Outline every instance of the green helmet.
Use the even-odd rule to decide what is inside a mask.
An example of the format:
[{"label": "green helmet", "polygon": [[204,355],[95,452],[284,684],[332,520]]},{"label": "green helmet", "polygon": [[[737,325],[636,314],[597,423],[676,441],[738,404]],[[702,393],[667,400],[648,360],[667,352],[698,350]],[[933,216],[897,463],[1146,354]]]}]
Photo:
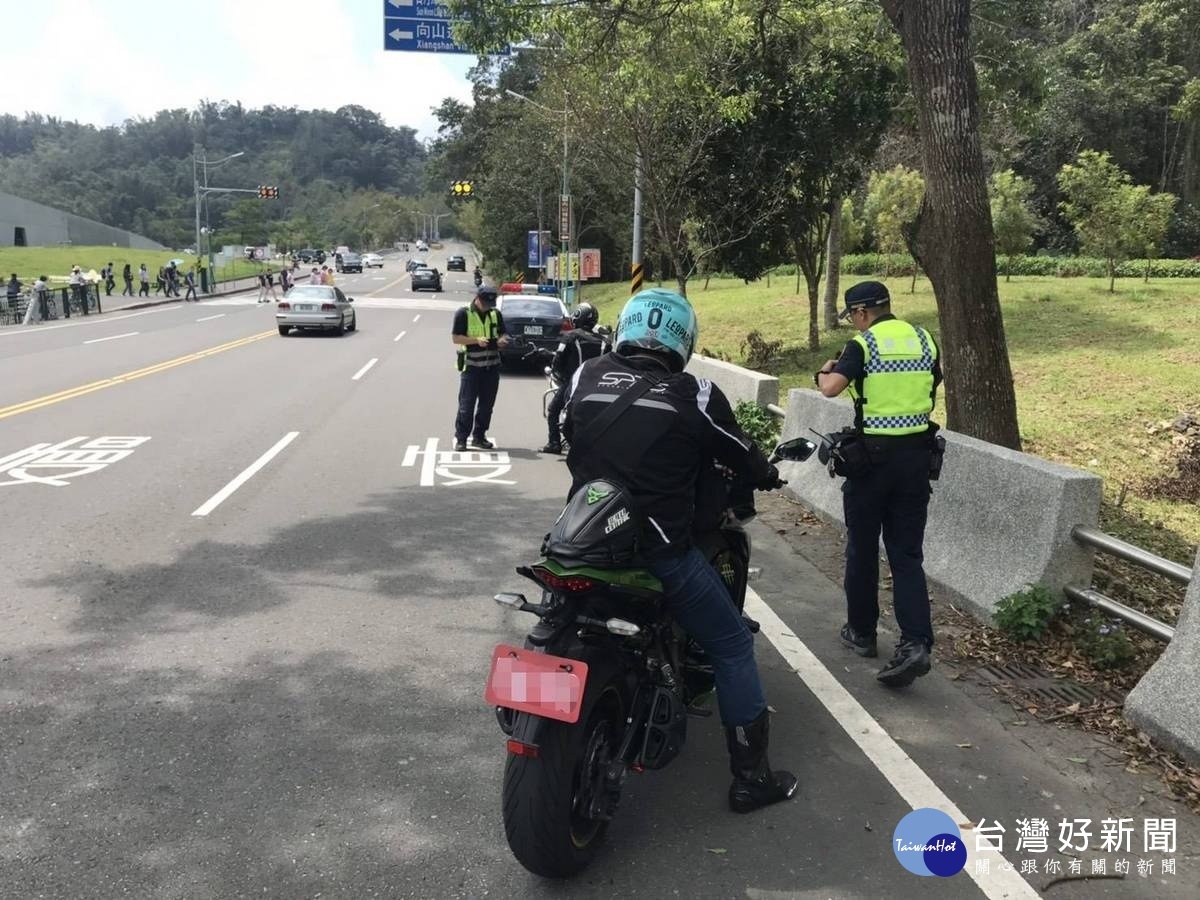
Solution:
[{"label": "green helmet", "polygon": [[615,347],[618,351],[639,348],[668,353],[677,360],[679,371],[685,367],[691,356],[699,336],[698,320],[693,309],[685,298],[676,292],[660,288],[652,288],[640,292],[627,302],[618,319]]}]

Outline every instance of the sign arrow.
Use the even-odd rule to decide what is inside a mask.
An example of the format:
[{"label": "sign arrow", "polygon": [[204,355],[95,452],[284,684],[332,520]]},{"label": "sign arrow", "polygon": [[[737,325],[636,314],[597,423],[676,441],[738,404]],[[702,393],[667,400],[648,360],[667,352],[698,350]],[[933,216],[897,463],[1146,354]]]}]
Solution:
[{"label": "sign arrow", "polygon": [[409,40],[413,39],[413,33],[410,31],[403,31],[399,29],[395,29],[388,34],[394,41]]},{"label": "sign arrow", "polygon": [[386,0],[390,5],[398,9],[403,8],[411,8],[414,4],[414,0]]}]

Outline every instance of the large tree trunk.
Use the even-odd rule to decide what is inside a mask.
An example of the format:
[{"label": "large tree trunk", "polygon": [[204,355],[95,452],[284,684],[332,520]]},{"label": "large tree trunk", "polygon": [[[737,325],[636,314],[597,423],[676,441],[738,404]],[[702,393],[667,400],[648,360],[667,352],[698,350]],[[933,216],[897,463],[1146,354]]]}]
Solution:
[{"label": "large tree trunk", "polygon": [[840,270],[842,251],[842,219],[841,212],[842,198],[835,196],[832,200],[832,210],[828,235],[826,277],[823,299],[824,325],[827,331],[837,330],[838,325],[838,303],[840,287]]},{"label": "large tree trunk", "polygon": [[905,232],[910,251],[932,284],[939,312],[946,393],[947,427],[992,443],[1019,449],[1020,442],[1015,395],[998,293],[994,239],[978,125],[978,88],[969,44],[970,0],[881,0],[881,5],[900,36],[907,57],[909,79],[916,104],[926,190],[918,218]]}]

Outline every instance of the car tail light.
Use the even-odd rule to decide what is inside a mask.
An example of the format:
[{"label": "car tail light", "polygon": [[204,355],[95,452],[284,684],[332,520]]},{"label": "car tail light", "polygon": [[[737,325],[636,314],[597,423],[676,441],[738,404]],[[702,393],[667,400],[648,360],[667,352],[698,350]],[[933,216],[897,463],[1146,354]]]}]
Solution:
[{"label": "car tail light", "polygon": [[597,582],[592,579],[579,575],[560,576],[543,567],[536,566],[531,569],[538,580],[552,590],[565,591],[571,593],[582,593],[592,590],[597,586]]},{"label": "car tail light", "polygon": [[290,310],[292,305],[288,302],[279,302],[277,308],[281,310]]},{"label": "car tail light", "polygon": [[337,305],[330,303],[324,303],[320,306],[322,311],[337,311]]}]

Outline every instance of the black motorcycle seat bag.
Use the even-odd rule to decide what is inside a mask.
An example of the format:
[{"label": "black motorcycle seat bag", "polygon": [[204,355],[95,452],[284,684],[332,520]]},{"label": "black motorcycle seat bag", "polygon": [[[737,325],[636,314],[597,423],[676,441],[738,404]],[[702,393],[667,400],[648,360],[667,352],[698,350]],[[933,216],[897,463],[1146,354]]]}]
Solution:
[{"label": "black motorcycle seat bag", "polygon": [[542,553],[564,565],[591,566],[601,568],[629,568],[641,565],[640,553],[644,521],[629,491],[618,483],[604,479],[595,479],[581,485],[570,498],[543,544]]}]

